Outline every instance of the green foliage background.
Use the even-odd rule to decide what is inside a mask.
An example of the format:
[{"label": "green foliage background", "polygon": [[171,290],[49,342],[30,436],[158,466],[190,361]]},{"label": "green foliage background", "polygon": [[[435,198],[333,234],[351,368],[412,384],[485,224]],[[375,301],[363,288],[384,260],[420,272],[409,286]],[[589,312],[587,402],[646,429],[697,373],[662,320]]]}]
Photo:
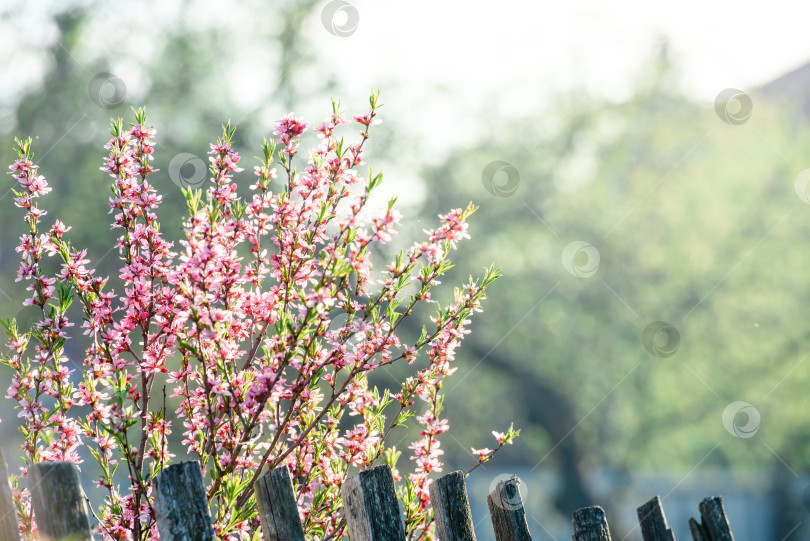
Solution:
[{"label": "green foliage background", "polygon": [[[810,468],[810,412],[807,389],[810,382],[810,274],[810,206],[797,195],[793,183],[810,162],[810,128],[794,105],[774,103],[753,91],[754,113],[743,126],[723,123],[709,104],[697,104],[671,90],[677,78],[664,49],[651,59],[631,98],[618,104],[582,93],[563,94],[544,111],[519,120],[491,121],[484,139],[419,169],[425,195],[418,220],[402,227],[401,237],[410,239],[440,212],[472,201],[481,207],[471,220],[472,239],[458,252],[452,284],[494,262],[503,267],[504,277],[496,283],[469,340],[458,354],[459,372],[450,380],[446,402],[453,435],[444,443],[451,466],[470,467],[469,447],[493,446],[487,431],[504,429],[511,421],[523,431],[520,440],[497,457],[498,467],[572,468],[572,476],[591,469],[688,472],[696,465],[729,468],[740,474],[770,468],[799,472]],[[316,4],[287,2],[274,7],[275,24],[255,39],[276,74],[265,104],[255,110],[239,111],[222,82],[234,36],[224,30],[201,29],[181,21],[164,29],[155,50],[139,62],[149,81],[138,96],[159,129],[157,166],[164,172],[162,223],[170,238],[177,238],[184,209],[181,193],[166,175],[169,159],[180,151],[203,155],[222,122],[237,117],[243,156],[254,156],[262,136],[271,136],[273,119],[316,98],[321,110],[344,89],[328,76],[317,85],[295,84],[313,61],[304,52],[304,25]],[[109,111],[91,104],[86,90],[89,78],[121,61],[112,49],[90,65],[77,63],[71,54],[88,47],[105,15],[94,14],[92,4],[62,11],[53,17],[61,39],[41,49],[48,65],[45,80],[6,104],[5,117],[15,119],[0,137],[0,162],[10,164],[13,135],[34,137],[44,172],[54,189],[45,207],[72,227],[73,244],[86,247],[100,272],[114,273],[116,260],[107,212],[107,178],[99,171],[109,116],[127,115],[129,102]],[[0,314],[19,315],[23,289],[15,282],[17,263],[14,248],[22,231],[21,212],[11,204],[11,177],[4,179],[0,205]],[[750,402],[762,415],[757,436],[745,440],[731,435],[720,420],[725,408],[734,401]],[[594,276],[580,279],[567,273],[561,260],[564,247],[572,241],[586,241],[599,251],[600,265]],[[645,326],[656,320],[668,322],[681,334],[677,353],[664,359],[650,355],[640,340]],[[495,159],[513,164],[521,179],[513,195],[501,198],[485,190],[481,171]],[[369,148],[367,161],[409,168],[393,137]],[[14,417],[5,401],[0,432],[4,442],[14,434]],[[385,117],[391,134],[406,119]],[[14,82],[9,60],[2,67],[4,81]],[[137,31],[122,28],[121,40],[132,40]],[[358,112],[364,104],[346,103],[347,112]],[[240,181],[251,183],[249,167]]]}]

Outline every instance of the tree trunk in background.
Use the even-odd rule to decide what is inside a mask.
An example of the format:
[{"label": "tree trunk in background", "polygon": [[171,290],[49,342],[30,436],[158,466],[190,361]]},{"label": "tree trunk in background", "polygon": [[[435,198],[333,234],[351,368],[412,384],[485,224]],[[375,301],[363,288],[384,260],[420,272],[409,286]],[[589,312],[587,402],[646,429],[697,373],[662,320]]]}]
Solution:
[{"label": "tree trunk in background", "polygon": [[461,349],[468,352],[478,359],[486,358],[485,362],[510,378],[513,396],[520,396],[527,404],[527,418],[531,424],[542,426],[549,435],[554,452],[548,459],[559,465],[563,489],[554,500],[555,507],[565,516],[569,516],[576,510],[594,502],[586,488],[580,468],[584,452],[576,441],[575,434],[570,432],[576,426],[578,419],[573,401],[565,394],[546,381],[522,367],[520,363],[496,350],[490,352],[486,348],[470,339],[464,342]]}]

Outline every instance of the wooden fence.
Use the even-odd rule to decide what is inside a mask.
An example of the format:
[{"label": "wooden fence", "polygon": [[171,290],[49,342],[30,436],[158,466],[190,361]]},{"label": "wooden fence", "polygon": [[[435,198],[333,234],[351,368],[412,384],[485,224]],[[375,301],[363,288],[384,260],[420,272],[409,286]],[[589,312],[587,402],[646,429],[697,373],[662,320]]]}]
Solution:
[{"label": "wooden fence", "polygon": [[[92,537],[85,498],[80,486],[78,469],[73,463],[51,462],[32,466],[29,470],[29,484],[40,538],[49,541],[90,541]],[[161,541],[210,541],[215,540],[199,462],[191,461],[171,465],[156,476],[153,488],[155,513]],[[405,531],[390,468],[384,465],[360,473],[346,481],[341,489],[347,526],[352,541],[406,541]],[[264,541],[304,541],[304,535],[288,470],[282,466],[262,476],[254,485]],[[458,471],[437,479],[431,484],[430,492],[439,541],[476,541],[464,476]],[[514,476],[497,485],[487,500],[497,541],[532,541],[519,488],[520,480]],[[705,498],[699,505],[700,522],[691,518],[689,523],[693,541],[734,541],[720,497]],[[601,507],[585,507],[573,513],[573,541],[610,541],[611,537],[605,513]],[[660,498],[656,497],[637,509],[643,541],[675,541],[667,524]],[[5,463],[0,453],[0,541],[20,541]]]}]

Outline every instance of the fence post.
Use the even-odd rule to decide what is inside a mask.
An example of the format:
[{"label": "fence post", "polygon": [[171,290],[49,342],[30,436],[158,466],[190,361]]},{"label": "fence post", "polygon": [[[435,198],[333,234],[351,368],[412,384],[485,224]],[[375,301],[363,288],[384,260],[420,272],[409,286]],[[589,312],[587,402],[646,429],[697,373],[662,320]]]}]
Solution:
[{"label": "fence post", "polygon": [[522,498],[519,490],[520,479],[514,475],[510,478],[499,482],[493,491],[488,495],[487,500],[495,534],[496,541],[531,541],[531,536],[527,523]]},{"label": "fence post", "polygon": [[574,529],[573,541],[611,541],[611,537],[605,513],[601,507],[594,506],[579,509],[573,513],[573,531]]},{"label": "fence post", "polygon": [[636,509],[637,510],[643,541],[675,541],[674,535],[668,526],[659,495],[655,497]]},{"label": "fence post", "polygon": [[689,518],[689,525],[690,531],[692,535],[693,541],[709,541],[709,539],[705,533],[702,527],[694,518]]},{"label": "fence post", "polygon": [[287,467],[282,465],[265,474],[254,483],[254,487],[261,524],[263,541],[304,541],[304,534],[290,475]]},{"label": "fence post", "polygon": [[392,472],[388,465],[382,465],[362,472],[346,480],[341,488],[345,516],[352,541],[405,541],[404,524],[395,491]]},{"label": "fence post", "polygon": [[20,537],[18,528],[16,511],[11,492],[10,483],[7,466],[2,448],[0,448],[0,541],[19,541]]},{"label": "fence post", "polygon": [[475,541],[475,537],[464,475],[461,471],[456,471],[434,480],[430,486],[430,493],[437,533],[440,541]]},{"label": "fence post", "polygon": [[694,541],[733,541],[734,539],[723,505],[723,500],[721,496],[705,498],[699,505],[699,509],[702,523],[698,523],[694,518],[690,518],[689,523],[691,533]]},{"label": "fence post", "polygon": [[210,516],[200,465],[198,461],[188,461],[171,465],[159,472],[153,480],[154,506],[156,521],[161,541],[214,541],[215,537]]},{"label": "fence post", "polygon": [[68,540],[72,541],[91,541],[92,537],[85,499],[81,489],[78,469],[75,464],[68,462],[46,462],[29,466],[28,477],[32,504],[40,539],[47,541]]}]

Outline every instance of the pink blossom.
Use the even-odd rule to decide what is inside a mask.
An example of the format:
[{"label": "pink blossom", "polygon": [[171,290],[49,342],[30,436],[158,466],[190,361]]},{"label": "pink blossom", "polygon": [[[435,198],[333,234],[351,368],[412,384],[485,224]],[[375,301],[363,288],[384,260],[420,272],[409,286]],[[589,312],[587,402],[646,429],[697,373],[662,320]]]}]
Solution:
[{"label": "pink blossom", "polygon": [[[21,261],[16,278],[28,287],[24,304],[40,316],[33,329],[10,329],[2,362],[14,370],[6,396],[17,403],[26,466],[46,459],[80,462],[79,449],[90,446],[102,472],[96,484],[104,497],[94,531],[108,539],[157,538],[150,480],[179,452],[168,444],[179,440],[183,452],[201,460],[212,473],[205,486],[219,538],[247,539],[259,523],[255,514],[237,518],[233,510],[250,508],[251,486],[261,471],[285,465],[296,480],[298,504],[308,531],[344,536],[345,525],[332,506],[349,474],[379,463],[390,449],[386,438],[399,421],[388,415],[386,393],[369,385],[369,373],[396,362],[409,363],[412,372],[392,398],[404,414],[415,414],[420,434],[408,446],[415,470],[408,475],[418,498],[406,506],[410,534],[432,536],[425,514],[432,478],[444,469],[441,436],[450,429],[441,411],[443,380],[455,372],[455,353],[494,273],[460,288],[449,304],[441,306],[424,338],[410,343],[397,331],[399,317],[409,317],[421,303],[436,303],[430,295],[458,242],[468,237],[466,220],[472,209],[450,211],[425,236],[377,271],[370,256],[391,239],[402,218],[393,205],[373,210],[370,197],[382,176],[363,179],[364,144],[377,120],[376,92],[369,111],[353,118],[365,128],[359,141],[344,143],[337,133],[347,119],[336,102],[331,115],[315,130],[321,140],[304,165],[293,164],[306,124],[291,114],[277,122],[274,141],[265,142],[249,198],[242,193],[237,182],[243,160],[233,146],[234,129],[224,125],[222,136],[209,147],[210,180],[200,194],[188,193],[190,210],[177,246],[165,239],[157,217],[162,198],[152,183],[156,133],[139,110],[131,126],[115,120],[100,169],[110,175],[109,215],[117,237],[118,276],[98,276],[89,254],[68,242],[70,227],[57,219],[50,228],[42,226],[46,215],[37,202],[51,190],[31,158],[30,142],[21,142],[11,173],[23,189],[14,203],[24,211],[25,230],[16,249]],[[65,345],[72,337],[64,291],[69,290],[80,311],[88,345],[82,357],[68,361]],[[20,509],[30,509],[30,494],[20,490],[13,493]],[[35,534],[35,525],[21,516],[20,530],[29,537]],[[162,382],[166,381],[173,411],[165,411]],[[129,484],[119,487],[117,470],[129,474]],[[411,282],[417,291],[403,292]]]},{"label": "pink blossom", "polygon": [[478,457],[479,463],[486,461],[489,456],[493,451],[491,449],[487,448],[478,449],[472,448],[472,454]]}]

